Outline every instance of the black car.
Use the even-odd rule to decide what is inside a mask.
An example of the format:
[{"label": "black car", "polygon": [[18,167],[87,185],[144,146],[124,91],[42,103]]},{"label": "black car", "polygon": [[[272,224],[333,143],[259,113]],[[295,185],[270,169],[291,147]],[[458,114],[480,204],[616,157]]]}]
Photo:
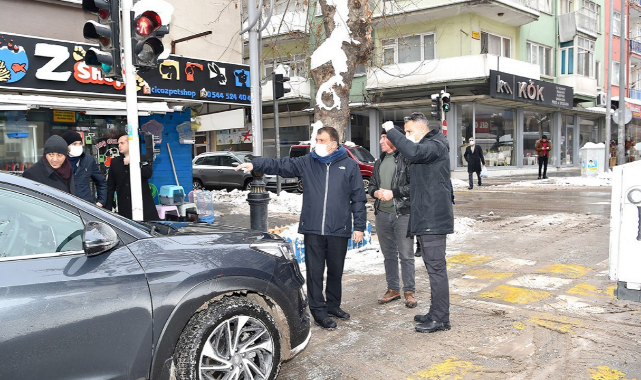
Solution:
[{"label": "black car", "polygon": [[99,208],[81,199],[27,179],[0,172],[0,379],[259,379],[275,379],[282,361],[292,358],[306,346],[310,338],[310,321],[302,288],[304,282],[290,244],[275,235],[249,230],[195,223],[135,222]]}]

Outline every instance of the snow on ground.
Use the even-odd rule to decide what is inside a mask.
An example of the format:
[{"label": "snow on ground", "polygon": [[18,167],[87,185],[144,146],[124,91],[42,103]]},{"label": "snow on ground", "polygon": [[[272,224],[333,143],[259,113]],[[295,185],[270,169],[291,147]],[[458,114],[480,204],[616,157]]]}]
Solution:
[{"label": "snow on ground", "polygon": [[[302,194],[281,191],[280,196],[270,192],[270,202],[268,206],[268,212],[275,213],[297,215],[301,213],[302,207]],[[214,203],[214,205],[224,203],[235,206],[231,213],[238,214],[249,214],[249,206],[247,202],[247,196],[249,192],[236,189],[228,193],[226,190],[215,190],[211,191]]]},{"label": "snow on ground", "polygon": [[466,181],[456,178],[452,178],[451,180],[453,188],[455,189],[466,188],[469,186],[469,183]]},{"label": "snow on ground", "polygon": [[611,173],[603,173],[594,177],[562,177],[550,178],[546,180],[533,180],[513,182],[505,185],[496,185],[496,187],[528,187],[547,186],[568,187],[572,186],[577,187],[606,187],[611,186]]}]

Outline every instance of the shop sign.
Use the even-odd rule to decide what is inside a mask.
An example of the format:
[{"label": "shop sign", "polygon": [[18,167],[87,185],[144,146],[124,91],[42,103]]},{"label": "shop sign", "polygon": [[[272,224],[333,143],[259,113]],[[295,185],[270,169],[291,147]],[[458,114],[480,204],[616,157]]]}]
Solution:
[{"label": "shop sign", "polygon": [[238,129],[232,129],[228,130],[220,130],[216,132],[217,144],[222,145],[249,143],[253,142],[252,134],[250,130]]},{"label": "shop sign", "polygon": [[73,123],[76,121],[75,115],[75,111],[69,111],[53,110],[53,118],[54,122]]},{"label": "shop sign", "polygon": [[[99,70],[84,64],[84,57],[87,50],[94,45],[4,33],[0,33],[0,88],[55,93],[82,94],[125,98],[124,84],[118,81],[102,78]],[[240,105],[251,105],[249,66],[170,55],[168,59],[161,62],[158,68],[137,74],[135,83],[139,98],[169,101],[183,100]]]},{"label": "shop sign", "polygon": [[633,118],[640,119],[641,119],[641,107],[637,105],[631,103],[627,103],[626,101],[626,106],[632,113]]},{"label": "shop sign", "polygon": [[480,40],[480,32],[478,31],[474,31],[473,29],[472,34],[472,39],[479,40]]},{"label": "shop sign", "polygon": [[520,101],[558,108],[573,108],[573,88],[548,82],[523,77],[498,71],[490,70],[490,97]]}]

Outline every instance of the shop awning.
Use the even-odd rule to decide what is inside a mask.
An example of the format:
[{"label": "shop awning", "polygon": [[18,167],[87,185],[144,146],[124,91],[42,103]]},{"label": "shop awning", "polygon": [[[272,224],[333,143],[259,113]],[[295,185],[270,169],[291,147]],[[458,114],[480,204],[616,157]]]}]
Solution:
[{"label": "shop awning", "polygon": [[[630,103],[636,105],[641,106],[641,100],[625,97],[625,101],[626,103]],[[619,98],[618,96],[614,96],[610,99],[613,101],[619,102]]]},{"label": "shop awning", "polygon": [[[96,100],[89,100],[78,98],[49,96],[29,95],[5,94],[0,94],[0,110],[21,110],[36,109],[41,107],[59,110],[64,110],[83,111],[89,114],[102,115],[126,115],[126,102],[122,101]],[[174,109],[169,107],[166,102],[138,102],[138,110],[140,116],[147,116],[151,114],[162,114],[174,112]]]}]

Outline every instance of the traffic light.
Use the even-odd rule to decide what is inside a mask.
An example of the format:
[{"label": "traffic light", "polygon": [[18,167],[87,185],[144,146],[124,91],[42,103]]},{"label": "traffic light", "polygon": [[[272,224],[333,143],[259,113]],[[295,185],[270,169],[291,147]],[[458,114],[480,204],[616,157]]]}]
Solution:
[{"label": "traffic light", "polygon": [[441,94],[441,99],[443,112],[447,113],[450,109],[450,94],[446,92],[442,91]]},{"label": "traffic light", "polygon": [[291,92],[291,88],[286,88],[284,87],[284,83],[290,81],[290,77],[286,77],[282,74],[274,74],[273,86],[274,90],[273,89],[274,93],[273,99],[279,99],[283,97],[285,93],[287,93]]},{"label": "traffic light", "polygon": [[443,119],[442,118],[441,95],[439,94],[432,94],[431,97],[432,102],[431,109],[432,107],[431,116],[439,121]]},{"label": "traffic light", "polygon": [[161,40],[165,35],[169,33],[169,19],[174,8],[169,5],[169,11],[167,11],[168,2],[157,0],[152,2],[147,1],[138,3],[134,7],[131,29],[132,41],[133,64],[140,69],[150,69],[158,66],[158,60],[163,59],[165,50],[164,46]]},{"label": "traffic light", "polygon": [[98,21],[91,20],[86,22],[83,28],[83,34],[86,39],[92,40],[98,42],[99,48],[91,48],[86,52],[84,60],[87,65],[100,69],[103,78],[112,78],[122,81],[120,38],[120,17],[119,12],[120,0],[82,0],[82,7],[84,11],[89,12],[98,16]]}]

